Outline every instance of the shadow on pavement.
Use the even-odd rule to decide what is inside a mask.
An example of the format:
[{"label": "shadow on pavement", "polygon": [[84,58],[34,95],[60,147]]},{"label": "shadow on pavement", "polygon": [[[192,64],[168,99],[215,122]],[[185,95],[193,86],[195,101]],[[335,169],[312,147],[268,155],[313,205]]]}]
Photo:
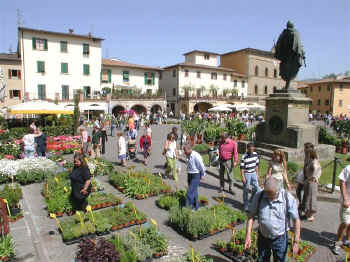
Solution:
[{"label": "shadow on pavement", "polygon": [[301,239],[308,241],[321,246],[329,247],[330,244],[333,239],[336,239],[336,235],[333,233],[323,231],[322,233],[316,232],[307,228],[302,228],[301,231]]},{"label": "shadow on pavement", "polygon": [[[225,197],[224,199],[224,203],[228,205],[230,205],[234,208],[236,209],[243,210],[243,203],[240,202],[230,198]],[[213,196],[212,199],[218,202],[218,200],[222,201],[222,197],[220,196]]]},{"label": "shadow on pavement", "polygon": [[217,256],[208,254],[204,256],[207,258],[209,258],[213,259],[213,262],[227,262],[231,260],[225,259],[224,258]]},{"label": "shadow on pavement", "polygon": [[217,186],[211,185],[206,183],[200,182],[199,186],[207,189],[218,190],[219,190],[219,187]]}]

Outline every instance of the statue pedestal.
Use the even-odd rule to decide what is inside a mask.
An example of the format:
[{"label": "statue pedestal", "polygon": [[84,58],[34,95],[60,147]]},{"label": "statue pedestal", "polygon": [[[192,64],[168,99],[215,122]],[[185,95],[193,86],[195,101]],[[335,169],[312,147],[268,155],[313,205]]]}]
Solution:
[{"label": "statue pedestal", "polygon": [[[266,121],[258,125],[256,129],[256,143],[257,151],[264,155],[270,156],[274,150],[278,148],[285,152],[289,161],[303,161],[304,155],[303,149],[306,142],[310,142],[320,149],[319,151],[324,151],[326,145],[318,146],[318,138],[319,128],[309,123],[308,119],[309,107],[312,100],[295,90],[291,90],[287,92],[284,90],[280,91],[270,95],[266,100]],[[334,153],[334,149],[331,145],[330,152],[320,152],[322,158],[330,158],[332,149]]]}]

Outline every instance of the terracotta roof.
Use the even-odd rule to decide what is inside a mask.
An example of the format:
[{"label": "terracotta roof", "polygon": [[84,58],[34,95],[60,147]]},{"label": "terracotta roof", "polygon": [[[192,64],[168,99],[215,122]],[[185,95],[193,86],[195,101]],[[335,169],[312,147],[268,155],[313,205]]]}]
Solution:
[{"label": "terracotta roof", "polygon": [[246,52],[246,53],[255,55],[267,57],[271,58],[275,58],[273,53],[271,51],[267,51],[258,49],[250,48],[245,48],[243,49],[242,49],[221,54],[221,56],[237,53],[242,52]]},{"label": "terracotta roof", "polygon": [[152,70],[156,70],[160,71],[163,70],[159,67],[153,67],[141,65],[135,64],[130,63],[116,59],[102,59],[102,65],[105,66],[110,66],[121,67],[132,68],[141,69]]},{"label": "terracotta roof", "polygon": [[91,39],[94,41],[101,41],[105,39],[97,37],[96,37],[92,35],[83,35],[71,33],[56,32],[52,31],[43,30],[28,28],[22,27],[18,27],[18,31],[25,31],[37,33],[48,34],[55,35],[68,36],[80,38],[87,39]]},{"label": "terracotta roof", "polygon": [[21,61],[21,59],[17,53],[0,53],[0,60],[15,61]]},{"label": "terracotta roof", "polygon": [[237,76],[246,77],[246,76],[247,75],[236,72],[234,69],[223,67],[211,66],[196,64],[183,63],[179,63],[174,65],[165,67],[162,69],[167,69],[176,67],[180,66],[181,67],[188,67],[202,69],[214,70],[230,72]]},{"label": "terracotta roof", "polygon": [[184,55],[186,55],[197,52],[197,53],[201,53],[208,54],[217,55],[217,56],[220,54],[213,52],[206,51],[200,50],[193,50],[188,52],[183,54]]},{"label": "terracotta roof", "polygon": [[308,87],[312,85],[315,85],[328,83],[332,84],[333,83],[345,83],[350,84],[350,79],[345,79],[347,78],[341,79],[328,78],[326,79],[322,79],[314,81],[300,83],[297,88],[303,88]]}]

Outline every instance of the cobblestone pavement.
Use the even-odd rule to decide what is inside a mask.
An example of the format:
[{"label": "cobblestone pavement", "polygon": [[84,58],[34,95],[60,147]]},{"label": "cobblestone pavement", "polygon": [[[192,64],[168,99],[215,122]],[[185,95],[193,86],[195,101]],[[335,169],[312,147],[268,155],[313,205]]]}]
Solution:
[{"label": "cobblestone pavement", "polygon": [[[25,218],[11,225],[12,232],[17,245],[18,261],[69,262],[73,260],[77,245],[67,246],[61,242],[61,237],[58,233],[55,222],[47,217],[44,200],[40,193],[42,184],[34,184],[23,187]],[[190,241],[175,232],[167,223],[168,212],[157,208],[155,204],[156,197],[143,200],[132,200],[139,209],[158,222],[160,231],[166,234],[170,241],[169,255],[159,260],[165,261],[180,256],[192,246],[202,254],[213,257],[215,261],[229,261],[212,248],[217,239],[229,240],[232,234],[228,231],[196,242]],[[302,238],[316,244],[317,252],[311,257],[310,262],[321,261],[340,261],[341,257],[337,259],[328,249],[329,239],[334,239],[339,221],[338,214],[339,205],[333,201],[323,201],[318,204],[319,209],[314,222],[302,222]],[[164,173],[163,167],[165,160],[161,153],[166,137],[172,126],[152,126],[152,153],[147,167],[137,161],[128,164],[128,166],[134,166],[139,169],[146,168],[151,171]],[[199,193],[208,197],[210,206],[216,203],[215,198],[219,196],[217,192],[219,183],[216,169],[211,169],[209,174],[202,181],[199,188]],[[234,187],[234,195],[226,194],[225,202],[236,209],[241,209],[242,197],[242,190],[238,187]],[[168,179],[164,180],[175,189],[187,188],[187,177],[184,164],[180,162],[181,170],[178,183]],[[106,153],[103,158],[116,163],[116,137],[108,137],[108,142],[106,146]],[[107,183],[108,177],[97,177],[104,185],[107,192],[112,192],[126,201],[125,197]],[[337,196],[327,195],[321,199],[335,200]],[[138,158],[142,159],[142,155],[138,154]],[[55,234],[49,234],[50,230]]]}]

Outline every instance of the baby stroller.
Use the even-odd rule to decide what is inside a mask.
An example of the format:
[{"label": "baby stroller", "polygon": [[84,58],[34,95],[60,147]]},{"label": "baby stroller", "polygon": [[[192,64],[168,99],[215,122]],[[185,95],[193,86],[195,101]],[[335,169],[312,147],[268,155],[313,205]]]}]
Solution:
[{"label": "baby stroller", "polygon": [[134,160],[136,157],[136,140],[134,139],[129,139],[127,145],[127,159],[130,160]]}]

